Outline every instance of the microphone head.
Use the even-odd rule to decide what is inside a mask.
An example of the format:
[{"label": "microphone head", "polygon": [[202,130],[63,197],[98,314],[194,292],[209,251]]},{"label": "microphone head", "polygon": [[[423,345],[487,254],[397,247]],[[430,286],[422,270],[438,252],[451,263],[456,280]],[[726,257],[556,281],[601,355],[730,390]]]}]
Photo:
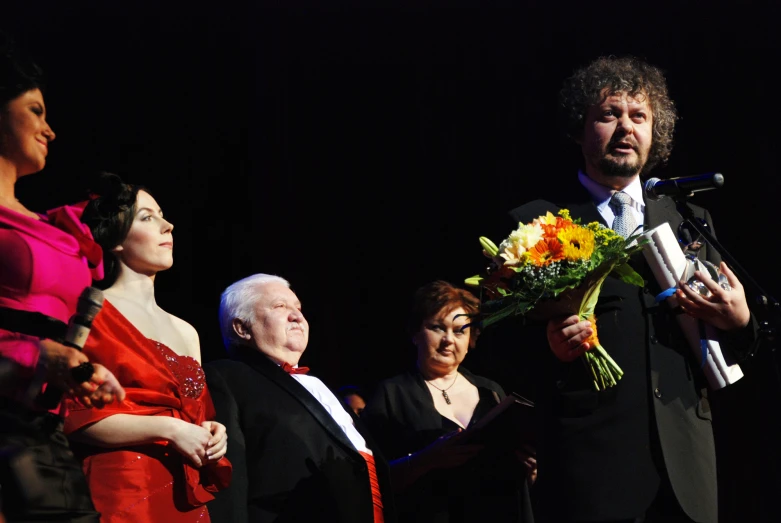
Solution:
[{"label": "microphone head", "polygon": [[658,195],[654,189],[656,184],[660,182],[660,179],[656,177],[652,177],[647,180],[644,185],[644,192],[647,198],[653,200],[657,200],[661,198],[661,195]]},{"label": "microphone head", "polygon": [[717,188],[721,188],[724,184],[724,176],[720,173],[714,173],[712,179],[713,187]]},{"label": "microphone head", "polygon": [[101,290],[91,286],[84,289],[80,295],[78,301],[76,314],[82,317],[90,323],[101,309],[104,301],[104,296]]}]

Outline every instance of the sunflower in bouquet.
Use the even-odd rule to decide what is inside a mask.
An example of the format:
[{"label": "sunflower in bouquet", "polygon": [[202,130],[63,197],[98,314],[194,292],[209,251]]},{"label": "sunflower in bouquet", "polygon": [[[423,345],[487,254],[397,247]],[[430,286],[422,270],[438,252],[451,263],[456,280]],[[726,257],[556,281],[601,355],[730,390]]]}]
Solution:
[{"label": "sunflower in bouquet", "polygon": [[466,284],[479,287],[483,303],[480,318],[481,327],[485,328],[509,316],[522,315],[534,320],[544,320],[554,316],[575,314],[591,323],[593,334],[587,341],[592,348],[582,356],[592,376],[595,390],[603,390],[616,384],[624,373],[599,342],[594,311],[604,279],[611,273],[628,283],[643,287],[644,280],[628,263],[631,256],[640,251],[647,241],[636,234],[625,238],[598,222],[582,225],[579,219],[572,219],[569,210],[561,208],[556,215],[550,212],[535,219],[529,223],[523,223],[497,246],[487,237],[480,237],[483,253],[492,260],[485,273],[465,279]]}]

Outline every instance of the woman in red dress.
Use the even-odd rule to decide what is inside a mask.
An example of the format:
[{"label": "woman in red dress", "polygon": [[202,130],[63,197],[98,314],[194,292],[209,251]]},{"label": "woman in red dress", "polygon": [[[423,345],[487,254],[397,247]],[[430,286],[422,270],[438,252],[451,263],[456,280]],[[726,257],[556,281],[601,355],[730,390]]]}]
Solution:
[{"label": "woman in red dress", "polygon": [[81,458],[94,503],[104,522],[122,521],[165,522],[210,521],[206,505],[214,493],[230,484],[231,466],[224,456],[228,447],[225,427],[213,420],[215,413],[200,364],[200,347],[197,332],[190,324],[160,308],[155,301],[154,283],[157,272],[170,268],[173,262],[173,228],[152,196],[145,190],[125,184],[116,175],[103,174],[96,198],[89,203],[82,218],[104,250],[105,279],[99,283],[104,289],[105,301],[94,321],[84,352],[92,359],[112,369],[127,393],[126,401],[99,409],[81,409],[74,404],[65,429],[72,439],[74,451]]}]

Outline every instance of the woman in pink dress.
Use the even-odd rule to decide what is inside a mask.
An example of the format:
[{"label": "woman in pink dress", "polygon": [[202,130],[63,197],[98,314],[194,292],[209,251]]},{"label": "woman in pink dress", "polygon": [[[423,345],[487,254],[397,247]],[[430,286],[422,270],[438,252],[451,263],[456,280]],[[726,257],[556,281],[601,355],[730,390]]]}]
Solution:
[{"label": "woman in pink dress", "polygon": [[155,301],[154,284],[157,273],[171,267],[173,262],[173,225],[166,220],[158,204],[146,190],[124,184],[116,175],[103,174],[97,196],[86,208],[83,218],[103,248],[106,276],[100,285],[106,287],[103,308],[95,319],[84,351],[92,359],[112,368],[127,392],[127,399],[121,404],[110,405],[100,410],[82,408],[74,404],[65,429],[74,441],[74,450],[81,459],[96,508],[101,512],[103,522],[136,521],[170,523],[210,520],[206,505],[215,492],[229,484],[232,468],[226,457],[227,437],[224,425],[213,421],[215,413],[200,364],[200,348],[198,334],[190,324],[162,309]]},{"label": "woman in pink dress", "polygon": [[63,393],[86,408],[124,399],[124,391],[110,372],[76,349],[55,341],[64,338],[67,322],[76,311],[79,295],[96,278],[102,277],[101,249],[93,240],[88,228],[79,222],[82,206],[65,206],[40,214],[27,209],[15,196],[15,183],[22,177],[44,169],[49,145],[56,136],[47,122],[40,70],[31,62],[19,56],[9,41],[0,35],[0,369],[0,489],[3,515],[7,521],[57,521],[90,522],[98,521],[81,469],[74,459],[62,430],[66,410],[60,399]]}]

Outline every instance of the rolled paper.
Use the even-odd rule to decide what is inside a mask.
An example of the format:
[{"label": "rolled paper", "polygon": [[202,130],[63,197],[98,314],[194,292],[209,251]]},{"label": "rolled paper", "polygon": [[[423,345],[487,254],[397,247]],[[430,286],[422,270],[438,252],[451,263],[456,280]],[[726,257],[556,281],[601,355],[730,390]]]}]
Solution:
[{"label": "rolled paper", "polygon": [[[677,320],[684,334],[705,374],[709,384],[714,389],[720,389],[734,383],[743,377],[742,369],[729,354],[722,351],[718,339],[718,330],[707,323],[703,324],[704,337],[701,337],[701,326],[698,320],[686,314],[677,314]],[[688,262],[668,222],[645,232],[642,236],[650,240],[643,248],[643,253],[650,266],[656,280],[663,290],[677,288],[678,284],[684,277]],[[665,297],[672,309],[678,308],[678,304],[674,293]],[[701,262],[697,260],[698,270],[710,277],[709,273]],[[703,352],[706,357],[703,362]],[[703,351],[703,344],[707,350]]]}]

